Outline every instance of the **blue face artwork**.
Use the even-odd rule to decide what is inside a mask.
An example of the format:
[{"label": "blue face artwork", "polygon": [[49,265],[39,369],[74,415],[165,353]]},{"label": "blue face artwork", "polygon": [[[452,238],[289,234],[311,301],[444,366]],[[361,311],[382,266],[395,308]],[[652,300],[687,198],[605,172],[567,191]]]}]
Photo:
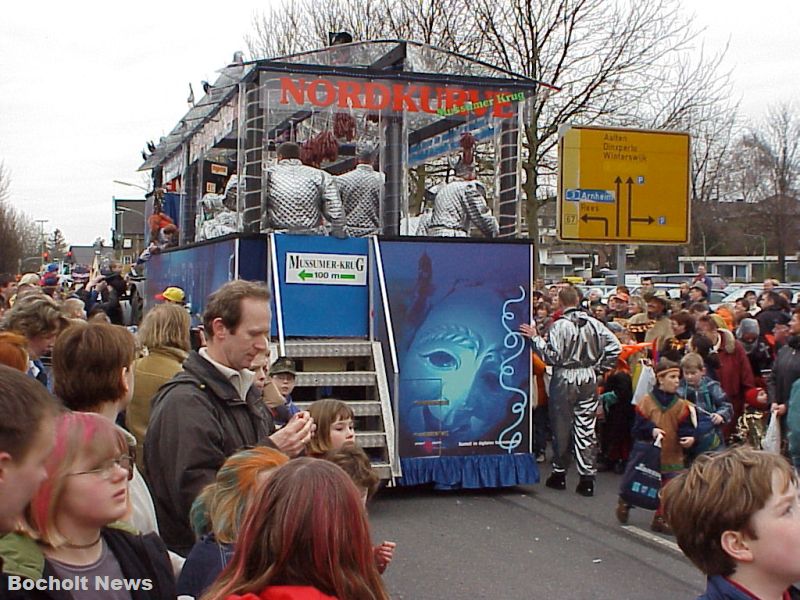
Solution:
[{"label": "blue face artwork", "polygon": [[[416,254],[416,279],[411,290],[406,279],[405,294],[396,293],[392,309],[402,306],[404,311],[397,328],[400,333],[400,400],[399,423],[402,456],[488,454],[509,451],[508,441],[513,431],[520,431],[515,447],[524,445],[521,440],[527,435],[527,395],[529,371],[529,352],[517,330],[520,322],[525,321],[529,305],[525,284],[528,277],[528,263],[510,264],[508,253],[501,256],[507,268],[485,268],[501,257],[482,256],[489,248],[473,244],[435,244]],[[407,266],[415,255],[407,250],[403,254]],[[528,247],[519,247],[521,258],[526,259]],[[482,279],[473,278],[479,273],[484,275]]]}]

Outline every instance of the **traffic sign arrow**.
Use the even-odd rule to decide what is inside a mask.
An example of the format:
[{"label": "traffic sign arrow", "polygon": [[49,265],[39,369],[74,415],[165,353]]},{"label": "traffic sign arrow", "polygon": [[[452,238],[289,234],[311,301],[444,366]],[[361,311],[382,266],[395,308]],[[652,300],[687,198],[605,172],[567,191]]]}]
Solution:
[{"label": "traffic sign arrow", "polygon": [[631,223],[632,222],[641,222],[645,223],[649,225],[653,223],[655,220],[653,217],[648,215],[646,218],[633,218],[635,217],[630,218]]},{"label": "traffic sign arrow", "polygon": [[632,234],[631,230],[632,216],[632,187],[633,181],[631,177],[628,177],[626,181],[628,194],[628,223],[627,234],[630,239]]},{"label": "traffic sign arrow", "polygon": [[304,281],[309,278],[314,278],[313,274],[308,272],[303,269],[298,273],[298,277],[302,280]]},{"label": "traffic sign arrow", "polygon": [[609,225],[607,217],[591,217],[587,215],[589,214],[585,214],[580,218],[584,223],[588,223],[590,221],[602,221],[604,224],[604,235],[608,238],[608,233]]},{"label": "traffic sign arrow", "polygon": [[616,185],[616,220],[615,224],[616,232],[616,236],[619,237],[620,235],[620,209],[621,195],[620,197],[622,179],[618,175],[614,181]]}]

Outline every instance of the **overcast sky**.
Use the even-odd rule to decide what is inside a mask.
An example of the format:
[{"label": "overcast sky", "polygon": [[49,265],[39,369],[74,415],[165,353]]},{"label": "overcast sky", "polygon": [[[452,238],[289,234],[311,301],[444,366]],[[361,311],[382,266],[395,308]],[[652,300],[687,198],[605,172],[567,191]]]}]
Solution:
[{"label": "overcast sky", "polygon": [[[111,198],[142,198],[140,190],[112,183],[116,179],[144,185],[142,174],[137,172],[145,142],[167,134],[187,110],[188,83],[192,82],[198,100],[202,94],[200,80],[214,81],[215,71],[229,62],[235,50],[246,50],[244,36],[251,28],[253,13],[267,8],[269,1],[236,0],[224,3],[203,1],[183,2],[140,0],[136,2],[35,2],[5,2],[0,19],[0,159],[11,174],[11,202],[34,219],[49,219],[44,230],[61,229],[70,244],[89,244],[99,235],[109,240],[113,216]],[[796,0],[768,0],[762,4],[741,0],[685,0],[686,9],[696,14],[696,25],[706,27],[707,49],[719,49],[730,39],[727,65],[734,70],[735,94],[742,99],[742,113],[757,119],[767,104],[792,100],[800,88],[800,63],[794,38],[800,19],[800,3]]]}]

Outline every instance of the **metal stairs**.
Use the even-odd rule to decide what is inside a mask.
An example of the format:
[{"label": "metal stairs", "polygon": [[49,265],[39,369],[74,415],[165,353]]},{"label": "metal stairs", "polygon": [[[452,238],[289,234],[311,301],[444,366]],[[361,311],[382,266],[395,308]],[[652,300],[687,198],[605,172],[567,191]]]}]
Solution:
[{"label": "metal stairs", "polygon": [[[402,475],[399,462],[395,460],[395,427],[381,343],[363,340],[343,339],[294,338],[285,341],[285,355],[295,360],[298,367],[293,398],[298,407],[305,411],[314,400],[331,397],[347,402],[355,416],[356,440],[370,457],[373,467],[382,479],[391,480]],[[278,344],[271,344],[271,354],[273,358],[279,355]]]}]

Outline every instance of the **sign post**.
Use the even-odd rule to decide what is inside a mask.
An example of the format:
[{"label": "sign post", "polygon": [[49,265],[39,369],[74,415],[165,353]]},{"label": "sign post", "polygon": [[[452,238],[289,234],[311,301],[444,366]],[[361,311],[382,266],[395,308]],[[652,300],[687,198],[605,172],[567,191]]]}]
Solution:
[{"label": "sign post", "polygon": [[558,237],[563,241],[627,244],[686,244],[689,239],[690,208],[689,185],[689,157],[690,139],[688,133],[613,128],[569,127],[561,132],[559,144]]}]

